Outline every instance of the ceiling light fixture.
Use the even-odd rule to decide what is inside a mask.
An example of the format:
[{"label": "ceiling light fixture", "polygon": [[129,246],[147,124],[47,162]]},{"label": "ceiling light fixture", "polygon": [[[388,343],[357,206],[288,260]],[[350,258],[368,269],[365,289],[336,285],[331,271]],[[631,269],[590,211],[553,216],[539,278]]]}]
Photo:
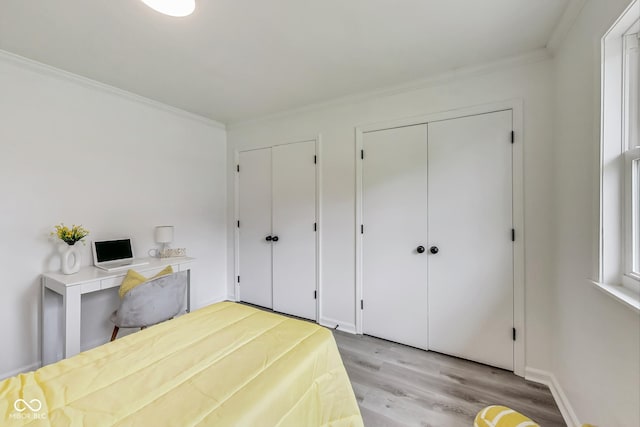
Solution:
[{"label": "ceiling light fixture", "polygon": [[141,0],[149,7],[163,14],[175,17],[183,17],[192,14],[195,9],[195,0]]}]

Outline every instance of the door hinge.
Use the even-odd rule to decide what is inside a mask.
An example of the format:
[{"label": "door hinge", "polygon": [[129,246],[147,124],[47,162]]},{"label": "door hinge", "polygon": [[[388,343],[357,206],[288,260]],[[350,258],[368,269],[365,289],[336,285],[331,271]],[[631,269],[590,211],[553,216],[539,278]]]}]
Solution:
[{"label": "door hinge", "polygon": [[364,232],[364,226],[365,225],[361,224],[361,234],[365,233]]},{"label": "door hinge", "polygon": [[515,132],[513,131],[511,131],[511,143],[513,144],[515,141]]},{"label": "door hinge", "polygon": [[364,150],[361,150],[361,159],[364,159]]},{"label": "door hinge", "polygon": [[237,282],[240,283],[240,276],[237,276]]},{"label": "door hinge", "polygon": [[511,233],[511,238],[512,242],[515,242],[515,229],[512,228]]},{"label": "door hinge", "polygon": [[364,308],[364,304],[362,298],[361,300],[361,310],[365,309]]},{"label": "door hinge", "polygon": [[317,223],[314,223],[314,228],[313,226],[314,232],[317,231]]},{"label": "door hinge", "polygon": [[513,327],[512,332],[513,341],[516,341],[516,328],[514,328]]},{"label": "door hinge", "polygon": [[240,166],[238,163],[237,168],[237,172],[240,172]]},{"label": "door hinge", "polygon": [[318,290],[314,291],[314,299],[317,299],[317,291]]},{"label": "door hinge", "polygon": [[317,164],[317,155],[314,155],[314,164]]}]

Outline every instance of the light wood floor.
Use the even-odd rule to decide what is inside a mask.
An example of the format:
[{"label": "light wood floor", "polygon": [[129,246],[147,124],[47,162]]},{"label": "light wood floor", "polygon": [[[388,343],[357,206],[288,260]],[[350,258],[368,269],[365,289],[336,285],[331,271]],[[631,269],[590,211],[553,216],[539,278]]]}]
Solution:
[{"label": "light wood floor", "polygon": [[495,368],[366,336],[356,336],[334,330],[334,335],[356,395],[366,427],[422,426],[427,427],[471,427],[477,411],[488,405],[497,404],[508,406],[528,416],[544,427],[566,426],[547,386],[526,381],[510,372]]}]

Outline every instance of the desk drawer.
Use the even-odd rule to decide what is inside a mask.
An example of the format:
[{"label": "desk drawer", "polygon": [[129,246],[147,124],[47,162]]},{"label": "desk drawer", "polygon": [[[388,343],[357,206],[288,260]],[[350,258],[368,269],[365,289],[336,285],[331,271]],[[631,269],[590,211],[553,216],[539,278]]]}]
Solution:
[{"label": "desk drawer", "polygon": [[[149,278],[153,277],[154,276],[159,273],[167,267],[166,264],[165,266],[159,267],[154,268],[146,270],[141,270],[138,272],[144,276],[144,277]],[[171,265],[172,269],[174,273],[179,271],[179,265],[177,264],[175,265]]]},{"label": "desk drawer", "polygon": [[107,289],[115,287],[119,287],[123,280],[125,276],[125,274],[122,275],[101,280],[100,285],[101,283],[101,289]]},{"label": "desk drawer", "polygon": [[[99,289],[106,289],[120,286],[123,280],[126,275],[126,272],[123,273],[115,277],[111,277],[101,280]],[[147,269],[141,268],[135,270],[145,277],[150,278],[154,276],[159,273],[167,267],[162,265],[162,267],[158,267]],[[174,272],[180,271],[180,264],[171,265]]]},{"label": "desk drawer", "polygon": [[179,265],[174,266],[174,271],[178,271],[178,267],[181,267],[179,271],[186,271],[192,269],[192,263],[190,262],[188,263],[184,263],[179,266]]},{"label": "desk drawer", "polygon": [[84,294],[97,291],[101,289],[101,281],[97,280],[91,282],[85,283],[81,285],[81,293]]}]

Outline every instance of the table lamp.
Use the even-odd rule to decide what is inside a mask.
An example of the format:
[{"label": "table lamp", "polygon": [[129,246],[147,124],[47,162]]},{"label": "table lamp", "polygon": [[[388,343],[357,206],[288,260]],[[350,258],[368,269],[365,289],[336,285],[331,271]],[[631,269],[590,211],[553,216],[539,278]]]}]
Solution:
[{"label": "table lamp", "polygon": [[155,226],[155,242],[162,244],[162,246],[160,253],[161,258],[165,252],[168,248],[170,243],[173,241],[174,231],[174,226]]}]

